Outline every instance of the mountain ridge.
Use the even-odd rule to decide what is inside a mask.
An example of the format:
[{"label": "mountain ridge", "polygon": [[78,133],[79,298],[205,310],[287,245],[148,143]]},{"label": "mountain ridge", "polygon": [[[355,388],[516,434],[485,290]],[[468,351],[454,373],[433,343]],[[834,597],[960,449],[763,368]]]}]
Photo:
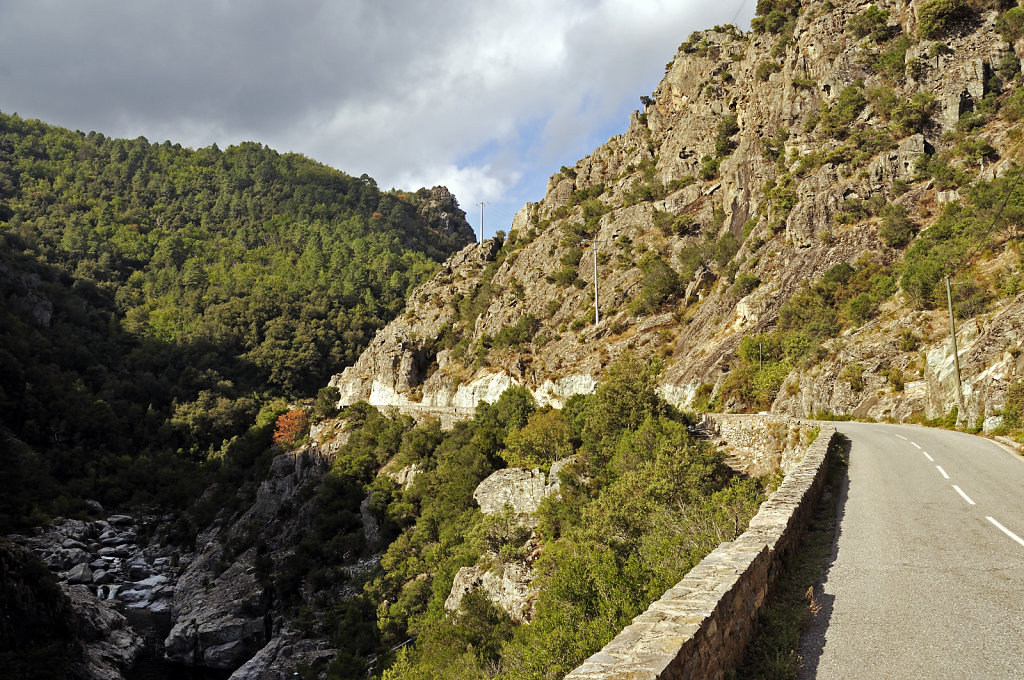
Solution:
[{"label": "mountain ridge", "polygon": [[[988,6],[949,26],[943,40],[919,39],[919,14],[930,3],[884,2],[873,5],[809,3],[798,12],[786,10],[783,28],[746,35],[728,26],[696,33],[681,46],[657,89],[631,117],[628,130],[550,178],[545,198],[518,211],[507,237],[456,255],[435,279],[412,293],[413,309],[383,330],[356,364],[331,380],[348,404],[358,399],[418,411],[469,407],[476,396],[492,402],[510,384],[527,385],[542,403],[559,403],[576,391],[591,391],[603,368],[626,349],[664,360],[663,394],[679,407],[714,398],[729,410],[775,410],[802,416],[823,411],[902,420],[941,418],[957,405],[955,381],[946,364],[941,291],[930,279],[925,302],[916,304],[905,272],[914,234],[927,234],[949,204],[971,203],[971,182],[1019,202],[1014,159],[1020,146],[1011,120],[1019,79],[1020,35],[1011,44],[998,33],[1005,14]],[[964,372],[966,407],[973,425],[998,416],[1008,382],[1024,371],[1017,358],[1023,337],[1015,329],[1024,308],[1019,292],[999,293],[1001,281],[1021,276],[1013,231],[984,236],[993,257],[961,256],[944,267],[965,286],[978,268],[988,297],[983,309],[959,316],[971,329],[960,335]],[[786,301],[842,263],[860,269],[891,278],[889,290],[857,290],[848,280],[835,330],[811,340],[831,357],[846,356],[824,366],[803,356],[781,362],[768,397],[744,398],[727,378],[751,366],[740,345],[745,337],[770,335]],[[881,328],[894,339],[914,333],[925,358],[868,339]],[[598,244],[600,326],[593,326],[593,238]],[[864,362],[864,384],[840,376],[850,360]],[[989,324],[1002,329],[1000,342],[972,343]],[[989,201],[984,217],[1008,222]],[[905,241],[886,242],[898,228],[910,230]]]}]

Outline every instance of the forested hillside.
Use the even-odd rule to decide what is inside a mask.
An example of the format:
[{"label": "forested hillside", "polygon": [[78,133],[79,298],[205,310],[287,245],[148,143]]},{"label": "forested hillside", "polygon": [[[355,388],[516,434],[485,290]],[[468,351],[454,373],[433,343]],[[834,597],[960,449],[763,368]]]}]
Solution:
[{"label": "forested hillside", "polygon": [[[313,440],[313,448],[330,441],[338,427],[346,436],[303,519],[312,525],[294,550],[258,552],[265,532],[252,531],[231,547],[234,554],[250,560],[305,636],[326,636],[340,653],[330,666],[329,678],[363,678],[370,667],[387,680],[469,679],[536,680],[561,677],[602,646],[716,546],[742,532],[780,475],[746,479],[733,474],[714,445],[693,438],[686,427],[693,422],[656,394],[660,365],[627,355],[612,366],[594,395],[576,396],[561,410],[538,406],[529,391],[521,387],[506,390],[494,404],[480,403],[473,418],[446,432],[434,421],[417,425],[407,416],[388,417],[362,402],[348,408]],[[506,509],[484,512],[475,489],[496,470],[516,467],[549,472],[561,489],[544,500],[533,518]],[[524,625],[475,584],[459,601],[451,598],[461,568],[520,575],[532,593],[521,597],[530,625]],[[369,533],[359,512],[363,499],[380,521],[379,532]],[[352,568],[359,556],[367,557],[372,540],[380,554],[365,571]]]},{"label": "forested hillside", "polygon": [[381,191],[370,177],[352,177],[295,154],[281,154],[256,143],[192,150],[176,144],[106,138],[0,113],[0,435],[11,458],[3,467],[5,495],[0,504],[0,528],[25,520],[42,499],[64,496],[116,503],[142,499],[154,487],[187,498],[186,484],[156,484],[188,477],[183,467],[218,453],[223,443],[252,425],[259,410],[276,400],[313,394],[331,374],[353,361],[375,332],[403,307],[407,290],[433,272],[437,262],[472,240],[472,232],[454,198],[443,187],[407,193]]}]

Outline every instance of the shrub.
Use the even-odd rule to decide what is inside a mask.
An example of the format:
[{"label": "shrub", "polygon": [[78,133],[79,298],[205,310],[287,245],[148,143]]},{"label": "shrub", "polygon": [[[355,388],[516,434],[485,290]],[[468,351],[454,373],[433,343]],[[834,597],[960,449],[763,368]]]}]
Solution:
[{"label": "shrub", "polygon": [[844,368],[840,375],[840,379],[847,381],[853,391],[858,392],[862,391],[866,385],[864,379],[864,366],[858,363],[851,363]]},{"label": "shrub", "polygon": [[923,39],[934,39],[941,38],[954,33],[974,18],[974,11],[967,0],[927,0],[919,6],[917,12],[919,37]]},{"label": "shrub", "polygon": [[290,448],[309,432],[308,418],[305,411],[294,409],[279,416],[276,421],[273,439],[274,444],[286,448]]},{"label": "shrub", "polygon": [[701,166],[698,175],[702,180],[708,181],[714,179],[718,174],[720,164],[720,160],[709,155],[705,155],[701,160]]},{"label": "shrub", "polygon": [[723,117],[718,123],[715,144],[715,153],[717,157],[724,157],[730,154],[737,144],[730,139],[740,131],[737,120],[736,114],[730,114]]},{"label": "shrub", "polygon": [[929,93],[918,92],[909,100],[900,101],[892,110],[892,120],[897,129],[905,135],[921,132],[930,118],[935,106],[935,96]]},{"label": "shrub", "polygon": [[876,5],[870,5],[866,11],[848,18],[845,30],[859,40],[869,36],[877,42],[883,42],[890,37],[891,31],[887,25],[889,18],[889,11],[880,10]]},{"label": "shrub", "polygon": [[1006,41],[1011,43],[1015,42],[1024,35],[1024,8],[1016,6],[1009,9],[998,17],[995,26]]},{"label": "shrub", "polygon": [[920,337],[908,329],[904,329],[901,333],[900,340],[900,350],[907,352],[916,351],[920,346],[921,341]]},{"label": "shrub", "polygon": [[643,276],[643,284],[638,297],[627,306],[632,314],[647,314],[653,312],[667,299],[677,291],[679,284],[679,278],[675,271],[670,267],[653,251],[648,251],[642,256],[638,265]]},{"label": "shrub", "polygon": [[1000,86],[1004,86],[1009,83],[1021,73],[1020,62],[1011,49],[1003,55],[995,66],[995,71],[1002,82]]},{"label": "shrub", "polygon": [[836,103],[821,115],[821,124],[825,133],[833,138],[840,139],[847,137],[851,125],[867,104],[867,101],[860,87],[853,84],[844,88],[841,92]]},{"label": "shrub", "polygon": [[498,348],[509,347],[515,347],[525,343],[529,343],[539,327],[540,323],[538,319],[532,314],[527,314],[520,318],[514,325],[504,327],[495,334],[493,341],[493,345]]},{"label": "shrub", "polygon": [[1002,411],[1003,421],[1003,425],[1008,428],[1017,428],[1024,427],[1024,381],[1017,381],[1007,389],[1005,405]]},{"label": "shrub", "polygon": [[1002,116],[1007,120],[1011,122],[1016,122],[1024,118],[1024,88],[1018,88],[1003,102],[1000,111]]},{"label": "shrub", "polygon": [[737,278],[732,288],[732,292],[735,297],[740,298],[747,296],[757,288],[762,283],[758,276],[746,273],[741,273]]},{"label": "shrub", "polygon": [[913,42],[908,36],[902,36],[876,56],[871,69],[891,82],[900,81],[904,78],[906,71],[906,52]]},{"label": "shrub", "polygon": [[752,30],[756,33],[767,32],[775,35],[782,30],[791,17],[795,17],[800,9],[800,0],[758,0],[754,19],[751,23]]},{"label": "shrub", "polygon": [[882,85],[869,88],[865,91],[865,97],[875,111],[886,120],[889,120],[895,107],[899,101],[895,92],[891,87]]},{"label": "shrub", "polygon": [[318,391],[313,410],[313,415],[315,420],[320,420],[336,416],[338,412],[338,403],[340,399],[340,391],[335,387],[324,387]]},{"label": "shrub", "polygon": [[782,71],[782,66],[773,61],[766,61],[759,64],[755,70],[754,76],[760,81],[767,81],[771,74]]},{"label": "shrub", "polygon": [[885,244],[891,248],[904,248],[912,239],[915,232],[915,226],[909,218],[907,209],[899,205],[892,204],[884,207],[881,212],[882,224],[879,230],[879,235]]}]

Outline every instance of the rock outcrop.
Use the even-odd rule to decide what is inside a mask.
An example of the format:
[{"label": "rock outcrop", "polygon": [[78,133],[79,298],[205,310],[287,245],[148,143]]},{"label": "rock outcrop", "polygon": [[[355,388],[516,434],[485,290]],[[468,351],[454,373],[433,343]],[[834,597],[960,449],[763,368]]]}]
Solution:
[{"label": "rock outcrop", "polygon": [[519,623],[530,622],[533,612],[533,604],[538,594],[533,585],[533,572],[530,565],[519,561],[507,563],[496,562],[498,556],[489,552],[478,565],[460,568],[455,577],[450,594],[444,605],[447,611],[458,611],[464,596],[473,591],[482,590],[491,602],[507,613],[512,620]]},{"label": "rock outcrop", "polygon": [[58,518],[32,537],[11,537],[33,552],[53,570],[61,582],[84,586],[89,593],[102,600],[117,601],[132,609],[146,609],[154,613],[169,612],[175,574],[174,561],[177,552],[152,540],[140,546],[139,531],[145,526],[148,535],[161,518],[149,516],[138,519],[125,515],[111,515],[105,519],[91,521]]},{"label": "rock outcrop", "polygon": [[[279,651],[288,646],[280,637],[281,615],[273,606],[271,590],[258,577],[255,565],[260,549],[245,538],[257,535],[271,559],[281,560],[291,552],[308,529],[303,504],[296,500],[296,494],[305,484],[318,482],[329,467],[330,459],[319,445],[311,446],[275,457],[266,480],[259,486],[253,504],[228,526],[213,526],[197,540],[202,549],[175,582],[172,609],[174,624],[164,643],[167,658],[178,663],[230,670],[238,669],[268,646],[273,646],[260,658],[274,660],[278,668],[284,668],[290,656]],[[227,552],[235,542],[248,543],[242,552],[233,555]],[[298,505],[288,517],[283,516],[280,509],[287,504]],[[324,640],[304,641],[305,646],[326,648]]]},{"label": "rock outcrop", "polygon": [[558,473],[560,460],[552,466],[553,470],[548,476],[538,469],[528,470],[520,468],[508,468],[495,471],[478,485],[473,495],[483,514],[499,514],[508,506],[516,515],[530,515],[536,512],[542,500],[551,493],[557,492],[559,487]]}]

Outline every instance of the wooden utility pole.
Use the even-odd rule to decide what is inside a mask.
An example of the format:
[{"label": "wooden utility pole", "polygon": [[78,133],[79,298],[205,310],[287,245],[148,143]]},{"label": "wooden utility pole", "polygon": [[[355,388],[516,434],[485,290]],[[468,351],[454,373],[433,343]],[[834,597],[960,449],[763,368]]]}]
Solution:
[{"label": "wooden utility pole", "polygon": [[951,288],[949,276],[945,276],[950,323],[951,343],[956,372],[958,404],[958,412],[956,424],[958,428],[961,417],[966,420],[960,369],[956,336],[956,331],[954,314],[952,305]]},{"label": "wooden utility pole", "polygon": [[477,204],[480,206],[480,231],[479,242],[482,243],[484,239],[483,235],[484,219],[484,207],[488,203],[482,201]]}]

